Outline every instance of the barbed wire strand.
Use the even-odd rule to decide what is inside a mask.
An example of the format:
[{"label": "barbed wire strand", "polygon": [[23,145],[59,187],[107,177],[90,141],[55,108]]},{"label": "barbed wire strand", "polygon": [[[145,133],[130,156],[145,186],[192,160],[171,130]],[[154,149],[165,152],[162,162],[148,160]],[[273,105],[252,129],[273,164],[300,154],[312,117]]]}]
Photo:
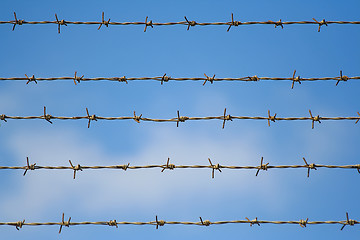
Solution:
[{"label": "barbed wire strand", "polygon": [[31,24],[35,25],[46,24],[53,24],[58,25],[58,33],[60,33],[60,27],[70,25],[99,25],[98,30],[100,30],[101,26],[104,25],[108,27],[112,25],[114,26],[135,25],[141,25],[145,26],[144,31],[145,33],[148,27],[154,28],[154,26],[166,26],[183,25],[187,26],[188,31],[190,27],[201,26],[227,26],[227,33],[233,27],[248,25],[273,25],[275,28],[279,26],[283,29],[285,25],[297,25],[301,24],[312,25],[318,25],[318,33],[323,25],[327,26],[331,24],[360,24],[360,21],[327,21],[324,19],[319,21],[314,18],[312,20],[314,21],[282,21],[281,19],[278,21],[250,21],[246,22],[236,21],[235,22],[233,12],[231,15],[231,22],[197,22],[193,20],[190,21],[185,15],[184,17],[185,21],[171,22],[154,22],[151,20],[148,21],[148,17],[147,15],[144,22],[118,22],[114,21],[110,22],[110,17],[106,22],[104,16],[105,12],[102,12],[102,16],[101,21],[68,21],[63,19],[59,21],[57,14],[55,14],[55,18],[53,21],[49,20],[43,21],[26,21],[23,19],[18,19],[16,14],[14,11],[14,20],[8,21],[0,21],[0,24],[10,24],[14,25],[12,29],[14,32],[16,25],[22,26],[21,25]]},{"label": "barbed wire strand", "polygon": [[25,170],[22,176],[25,176],[28,170],[36,170],[40,169],[55,170],[74,170],[73,179],[75,179],[76,173],[78,171],[82,171],[86,169],[90,169],[97,170],[101,169],[130,170],[147,169],[151,169],[160,168],[162,173],[167,169],[171,170],[178,169],[212,169],[212,178],[214,178],[215,170],[222,172],[221,168],[222,169],[241,170],[257,170],[255,176],[258,176],[260,170],[268,171],[266,170],[270,169],[296,169],[303,168],[308,169],[307,173],[307,177],[309,177],[311,169],[317,170],[318,168],[341,169],[356,169],[360,175],[360,164],[350,165],[331,165],[317,164],[313,163],[309,165],[304,157],[303,160],[306,165],[269,165],[269,163],[263,164],[263,157],[261,158],[261,162],[259,166],[232,166],[222,165],[218,163],[214,165],[208,157],[209,165],[177,165],[170,163],[170,158],[168,158],[166,164],[156,164],[140,166],[130,166],[130,163],[121,165],[99,166],[84,166],[79,164],[75,165],[72,164],[71,160],[69,160],[70,166],[40,166],[35,163],[30,165],[29,160],[27,156],[27,166],[0,166],[0,170]]},{"label": "barbed wire strand", "polygon": [[225,121],[242,120],[267,120],[269,128],[270,126],[270,122],[283,121],[312,121],[312,128],[314,128],[315,122],[321,123],[321,121],[327,121],[331,120],[336,121],[350,120],[354,120],[356,125],[360,119],[360,113],[357,112],[358,116],[350,117],[321,117],[318,115],[313,115],[310,109],[309,111],[310,117],[277,117],[276,112],[272,117],[270,114],[270,110],[268,110],[268,117],[256,116],[238,116],[226,115],[226,107],[224,111],[224,115],[218,116],[197,117],[193,117],[181,116],[179,111],[177,111],[177,117],[173,118],[163,119],[159,119],[143,117],[142,114],[137,116],[134,110],[134,116],[107,117],[102,117],[94,114],[90,115],[87,107],[86,110],[87,116],[75,116],[71,117],[61,116],[54,116],[46,113],[46,108],[44,105],[44,114],[39,116],[10,116],[3,114],[0,115],[0,120],[7,122],[8,119],[17,120],[21,120],[42,119],[52,124],[51,119],[60,120],[73,120],[88,119],[88,128],[90,128],[91,121],[106,120],[133,120],[138,123],[142,121],[163,123],[166,122],[176,122],[178,128],[179,122],[192,121],[217,120],[223,121],[222,128],[225,128]]},{"label": "barbed wire strand", "polygon": [[308,81],[312,82],[315,81],[336,81],[336,87],[341,81],[345,82],[349,80],[359,80],[360,76],[356,76],[350,77],[343,75],[341,70],[339,76],[329,77],[320,77],[302,78],[299,76],[295,77],[296,71],[295,69],[291,77],[258,77],[257,75],[251,76],[247,76],[235,78],[215,78],[215,74],[211,77],[210,77],[204,73],[205,78],[203,77],[171,77],[166,75],[166,72],[163,76],[151,77],[133,77],[127,78],[126,76],[118,77],[107,77],[85,78],[83,74],[81,77],[77,76],[77,72],[75,71],[74,77],[59,77],[37,78],[33,75],[30,78],[26,73],[24,77],[1,77],[0,81],[26,81],[26,85],[31,82],[38,83],[38,81],[64,81],[68,80],[73,81],[76,86],[79,82],[99,81],[104,81],[125,82],[126,84],[130,81],[160,81],[161,85],[165,82],[174,81],[203,81],[204,86],[208,81],[211,85],[215,82],[228,81],[255,82],[260,81],[292,81],[291,87],[293,90],[295,82],[301,84],[301,82]]},{"label": "barbed wire strand", "polygon": [[346,211],[346,220],[334,221],[330,220],[326,221],[309,221],[309,217],[305,220],[301,219],[298,221],[277,221],[259,220],[257,217],[251,221],[247,216],[244,220],[216,221],[204,220],[199,216],[200,221],[171,221],[159,220],[156,214],[155,221],[139,222],[133,222],[112,220],[108,221],[98,221],[94,222],[90,221],[78,222],[71,222],[71,217],[69,217],[68,221],[65,221],[65,216],[63,212],[61,222],[25,222],[25,219],[21,221],[15,222],[0,222],[0,225],[5,226],[14,226],[18,230],[24,226],[60,226],[59,231],[59,235],[61,232],[63,227],[77,226],[82,225],[93,225],[114,226],[118,229],[118,225],[150,225],[155,226],[158,230],[159,226],[170,225],[183,225],[208,226],[212,225],[235,224],[250,224],[250,226],[264,224],[292,224],[299,225],[303,228],[309,225],[332,224],[342,225],[341,229],[342,231],[346,225],[353,226],[360,223],[360,222],[356,220],[350,219],[348,214]]}]

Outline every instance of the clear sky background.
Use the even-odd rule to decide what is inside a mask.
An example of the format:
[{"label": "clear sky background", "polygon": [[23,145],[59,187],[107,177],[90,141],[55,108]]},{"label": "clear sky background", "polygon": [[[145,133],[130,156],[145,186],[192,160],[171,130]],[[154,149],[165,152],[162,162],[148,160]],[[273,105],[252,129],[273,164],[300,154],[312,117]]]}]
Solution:
[{"label": "clear sky background", "polygon": [[[286,25],[283,29],[268,25],[232,27],[229,33],[226,26],[196,26],[187,31],[185,26],[155,27],[144,33],[143,26],[104,26],[98,31],[96,25],[78,25],[62,26],[60,35],[56,25],[22,25],[11,31],[13,25],[0,25],[0,77],[20,77],[34,74],[38,77],[73,76],[75,71],[88,77],[138,77],[147,76],[202,77],[204,73],[221,77],[261,76],[276,77],[291,77],[294,70],[302,77],[323,77],[339,75],[340,69],[347,76],[358,76],[360,64],[360,27],[356,25],[335,25],[323,26],[318,34],[316,25]],[[198,221],[200,216],[211,221],[244,219],[257,217],[261,220],[345,220],[346,210],[352,219],[360,220],[359,192],[358,185],[360,177],[356,170],[312,170],[308,179],[306,169],[295,169],[262,171],[255,178],[255,170],[224,170],[211,179],[211,170],[168,170],[162,173],[157,169],[135,171],[87,170],[77,173],[76,181],[72,179],[73,171],[31,171],[23,178],[23,171],[1,170],[0,175],[0,221],[18,221],[35,222],[60,221],[63,212],[74,221],[153,221],[156,215],[166,221]],[[89,130],[86,120],[70,121],[56,121],[51,125],[43,120],[9,120],[0,126],[0,166],[24,166],[27,156],[38,165],[68,165],[68,160],[80,165],[108,165],[129,163],[133,165],[164,164],[169,156],[174,164],[207,164],[207,157],[223,165],[258,165],[262,156],[272,165],[303,164],[302,156],[310,163],[342,165],[359,163],[360,125],[350,121],[325,121],[311,129],[311,122],[277,122],[268,127],[266,121],[228,121],[224,130],[221,121],[188,121],[176,128],[176,123],[156,123],[128,121],[93,121]],[[162,85],[158,82],[83,82],[75,86],[72,81],[31,83],[6,81],[0,83],[0,114],[25,116],[42,114],[43,106],[47,107],[48,113],[57,116],[84,116],[86,107],[94,114],[101,116],[131,116],[134,110],[145,117],[164,118],[176,117],[177,109],[183,116],[220,116],[226,106],[230,115],[266,116],[268,108],[279,117],[308,116],[309,108],[317,116],[355,116],[360,109],[359,93],[360,81],[341,82],[336,88],[335,82],[304,82],[291,90],[291,82],[217,82],[203,86],[201,82],[169,82]],[[13,20],[13,11],[17,13],[19,19],[32,20],[53,20],[56,12],[60,19],[72,21],[101,21],[101,11],[112,21],[144,21],[146,16],[155,22],[183,21],[184,17],[200,22],[230,21],[231,12],[237,21],[296,21],[317,19],[359,21],[360,1],[355,1],[137,1],[17,1],[1,0],[0,5],[0,20]],[[35,227],[25,226],[19,231],[9,226],[0,227],[0,239],[97,239],[101,238],[196,239],[263,239],[267,238],[286,239],[353,239],[360,234],[359,226],[347,226],[340,232],[341,225],[312,225],[302,228],[298,225],[278,225],[264,224],[259,227],[246,224],[230,224],[210,227],[165,225],[156,230],[154,226],[73,226],[58,233],[58,227],[50,226]]]}]

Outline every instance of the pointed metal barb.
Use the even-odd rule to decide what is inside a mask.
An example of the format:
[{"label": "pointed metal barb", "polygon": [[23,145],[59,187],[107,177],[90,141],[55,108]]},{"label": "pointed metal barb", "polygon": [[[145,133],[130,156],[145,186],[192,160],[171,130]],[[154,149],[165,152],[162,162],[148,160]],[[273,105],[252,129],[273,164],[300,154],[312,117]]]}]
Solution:
[{"label": "pointed metal barb", "polygon": [[149,27],[153,28],[153,24],[151,19],[148,23],[147,19],[148,21],[148,16],[146,16],[145,23],[144,22],[145,25],[144,32],[146,32],[148,26],[151,26]]},{"label": "pointed metal barb", "polygon": [[206,79],[203,84],[203,87],[208,80],[211,84],[213,84],[213,82],[215,78],[215,74],[214,73],[213,77],[211,77],[207,76],[204,72],[204,77],[205,75]]},{"label": "pointed metal barb", "polygon": [[67,26],[66,22],[63,18],[60,22],[57,16],[57,14],[55,14],[56,22],[58,25],[58,32],[60,35],[60,26],[63,25]]},{"label": "pointed metal barb", "polygon": [[23,176],[25,176],[28,170],[35,170],[36,168],[36,163],[30,165],[28,156],[27,158],[27,166],[25,168],[25,172],[24,170]]},{"label": "pointed metal barb", "polygon": [[33,74],[31,78],[26,75],[28,74],[25,74],[25,75],[28,80],[26,83],[27,84],[32,81],[34,81],[37,85],[37,82],[35,77]]},{"label": "pointed metal barb", "polygon": [[359,116],[355,123],[356,124],[359,122],[360,118],[360,113],[358,111],[357,113]]},{"label": "pointed metal barb", "polygon": [[306,227],[306,226],[308,222],[308,218],[305,220],[301,219],[299,220],[299,224],[302,228]]},{"label": "pointed metal barb", "polygon": [[255,76],[248,76],[249,80],[252,81],[259,81],[260,80],[257,75],[253,75]]},{"label": "pointed metal barb", "polygon": [[179,126],[179,122],[184,122],[189,119],[188,117],[184,116],[180,116],[179,111],[177,111],[177,117],[178,115],[177,120],[177,128]]},{"label": "pointed metal barb", "polygon": [[227,30],[228,33],[232,25],[233,26],[237,26],[242,23],[239,21],[234,21],[233,14],[232,12],[231,17],[231,23],[230,21],[229,26]]},{"label": "pointed metal barb", "polygon": [[275,29],[277,26],[281,26],[282,30],[283,28],[283,24],[281,18],[280,20],[276,22],[268,20],[270,21],[267,22],[274,24]]},{"label": "pointed metal barb", "polygon": [[19,19],[18,20],[15,12],[14,13],[14,17],[15,19],[14,24],[12,30],[13,32],[15,29],[16,25],[21,25],[26,21]]},{"label": "pointed metal barb", "polygon": [[185,19],[188,24],[187,30],[189,30],[190,26],[195,26],[197,23],[194,21],[189,21],[185,15],[184,17]]},{"label": "pointed metal barb", "polygon": [[115,220],[110,220],[108,223],[109,226],[116,226],[114,227],[118,228],[117,221]]},{"label": "pointed metal barb", "polygon": [[6,117],[6,116],[7,115],[3,114],[1,115],[0,116],[0,120],[5,121],[3,122],[7,122]]},{"label": "pointed metal barb", "polygon": [[127,170],[130,164],[129,162],[128,164],[125,164],[118,167],[122,168],[125,172]]},{"label": "pointed metal barb", "polygon": [[350,219],[349,220],[348,212],[346,212],[346,216],[347,220],[346,221],[343,225],[341,229],[342,231],[346,225],[355,226],[353,225],[360,223],[354,220]]},{"label": "pointed metal barb", "polygon": [[163,85],[163,82],[168,82],[171,78],[172,77],[166,76],[166,72],[162,77],[161,81],[161,85]]},{"label": "pointed metal barb", "polygon": [[270,110],[268,110],[268,125],[270,128],[270,121],[275,122],[277,113],[273,114],[275,115],[273,116],[270,115]]},{"label": "pointed metal barb", "polygon": [[312,129],[314,129],[314,122],[316,121],[320,123],[321,123],[320,119],[321,119],[319,115],[318,115],[315,117],[314,118],[310,109],[309,112],[309,113],[312,120]]},{"label": "pointed metal barb", "polygon": [[74,84],[77,85],[77,81],[79,84],[82,79],[83,79],[84,75],[83,75],[80,77],[77,76],[77,71],[75,71],[74,78]]},{"label": "pointed metal barb", "polygon": [[97,118],[95,114],[94,114],[90,116],[89,113],[88,108],[86,108],[87,115],[88,121],[88,129],[90,126],[90,122],[93,121],[97,121]]},{"label": "pointed metal barb", "polygon": [[136,123],[140,123],[140,122],[142,115],[141,113],[139,116],[136,116],[135,110],[134,112],[134,118],[133,116],[134,121],[138,122]]},{"label": "pointed metal barb", "polygon": [[171,164],[169,163],[170,159],[169,157],[167,160],[167,163],[166,164],[161,171],[162,172],[164,172],[165,168],[166,169],[172,170],[177,167],[173,164]]},{"label": "pointed metal barb", "polygon": [[199,217],[200,219],[201,224],[205,226],[207,226],[211,225],[211,222],[209,220],[205,220],[203,221],[202,217]]},{"label": "pointed metal barb", "polygon": [[69,162],[73,170],[74,170],[73,179],[75,179],[76,175],[76,171],[83,171],[80,165],[81,164],[79,164],[75,166],[72,164],[71,160],[69,160]]},{"label": "pointed metal barb", "polygon": [[342,72],[342,70],[340,70],[340,77],[336,84],[336,87],[338,85],[340,81],[347,81],[349,78],[348,77],[344,75],[343,77]]},{"label": "pointed metal barb", "polygon": [[254,226],[252,225],[257,224],[259,226],[260,226],[260,222],[259,224],[257,217],[253,220],[250,220],[250,219],[246,217],[247,220],[250,224],[250,226]]},{"label": "pointed metal barb", "polygon": [[221,168],[221,165],[219,164],[213,165],[210,159],[211,158],[208,158],[209,164],[210,162],[210,166],[212,169],[212,178],[214,178],[214,174],[215,170],[219,170],[217,171],[222,172],[220,168]]},{"label": "pointed metal barb", "polygon": [[125,82],[127,85],[128,83],[126,76],[124,76],[116,79],[120,82]]},{"label": "pointed metal barb", "polygon": [[53,124],[51,120],[52,116],[53,115],[47,114],[46,113],[46,108],[44,105],[44,115],[43,116],[46,121],[47,121],[51,124]]},{"label": "pointed metal barb", "polygon": [[296,70],[294,70],[292,78],[292,81],[293,79],[291,89],[295,88],[294,87],[294,83],[297,82],[300,84],[301,84],[301,77],[299,76],[298,75],[295,79]]},{"label": "pointed metal barb", "polygon": [[157,230],[159,226],[164,226],[166,222],[163,220],[158,220],[157,214],[156,216],[156,228]]},{"label": "pointed metal barb", "polygon": [[230,115],[226,115],[226,108],[224,109],[223,122],[222,128],[223,130],[225,126],[225,122],[228,121],[233,121],[231,115],[229,114]]},{"label": "pointed metal barb", "polygon": [[59,235],[61,233],[62,229],[63,226],[68,227],[70,226],[70,223],[71,217],[69,217],[68,221],[65,222],[64,219],[64,212],[62,215],[62,220],[59,231]]},{"label": "pointed metal barb", "polygon": [[104,25],[105,25],[107,28],[110,22],[110,17],[107,22],[106,20],[105,22],[104,16],[104,12],[102,12],[102,21],[99,26],[98,29],[99,30],[103,24]]},{"label": "pointed metal barb", "polygon": [[305,164],[308,169],[307,177],[309,177],[310,171],[310,169],[318,170],[316,169],[316,165],[314,163],[310,164],[309,165],[304,157],[303,156],[303,161],[304,159]]},{"label": "pointed metal barb", "polygon": [[320,29],[322,25],[324,25],[328,26],[326,21],[325,20],[324,18],[323,20],[319,22],[314,18],[313,19],[314,21],[319,24],[318,31],[319,33],[320,31]]},{"label": "pointed metal barb", "polygon": [[261,162],[260,166],[257,167],[258,169],[256,173],[256,175],[257,177],[260,170],[264,170],[267,171],[269,163],[263,164],[263,157],[261,157]]},{"label": "pointed metal barb", "polygon": [[15,226],[18,231],[20,230],[25,222],[25,218],[23,221],[19,221],[15,223]]}]

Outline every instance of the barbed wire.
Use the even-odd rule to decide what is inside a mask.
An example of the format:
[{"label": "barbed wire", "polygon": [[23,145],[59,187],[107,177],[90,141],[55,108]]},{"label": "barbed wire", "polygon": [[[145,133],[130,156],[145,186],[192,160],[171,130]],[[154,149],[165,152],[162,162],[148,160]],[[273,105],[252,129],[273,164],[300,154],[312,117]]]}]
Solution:
[{"label": "barbed wire", "polygon": [[96,170],[103,169],[128,170],[149,169],[153,169],[158,168],[162,169],[161,172],[163,172],[167,169],[171,170],[178,169],[212,169],[212,178],[214,178],[215,171],[223,172],[221,169],[244,170],[257,170],[255,176],[258,176],[260,170],[268,171],[266,170],[270,169],[294,169],[303,168],[308,169],[307,173],[307,177],[309,177],[311,169],[316,170],[319,168],[340,169],[357,169],[358,173],[360,173],[360,164],[352,165],[332,165],[314,164],[316,163],[309,164],[304,157],[303,159],[306,165],[269,165],[269,163],[263,164],[263,156],[261,159],[260,165],[256,166],[232,166],[222,165],[218,163],[214,165],[209,157],[208,160],[210,165],[177,165],[170,163],[170,158],[168,158],[166,164],[158,164],[139,166],[130,166],[130,163],[121,165],[99,166],[83,166],[79,164],[75,165],[69,159],[70,166],[40,166],[35,164],[30,164],[28,156],[27,158],[27,166],[0,166],[0,170],[25,170],[22,176],[25,176],[28,170],[46,169],[49,170],[73,170],[73,179],[75,179],[77,171],[82,171],[86,169],[92,169]]},{"label": "barbed wire", "polygon": [[360,113],[357,112],[358,116],[352,117],[326,117],[314,116],[310,109],[309,111],[310,117],[277,117],[277,112],[273,115],[270,114],[270,110],[268,110],[268,116],[264,117],[260,116],[234,116],[227,114],[227,110],[225,107],[223,115],[219,116],[198,117],[194,117],[180,116],[179,110],[177,113],[177,117],[174,118],[164,119],[147,118],[142,116],[142,114],[138,115],[137,116],[135,111],[133,112],[133,116],[107,117],[102,117],[94,114],[90,115],[87,107],[86,110],[87,116],[75,116],[71,117],[61,116],[54,116],[46,113],[46,108],[44,105],[44,114],[39,116],[9,116],[4,114],[0,115],[0,120],[7,122],[7,119],[20,120],[42,119],[47,121],[52,124],[51,119],[62,120],[73,120],[88,119],[88,129],[90,126],[91,121],[106,120],[133,120],[138,123],[142,121],[163,123],[166,122],[176,122],[178,128],[179,122],[192,121],[217,120],[223,121],[222,128],[224,129],[226,121],[241,120],[267,120],[269,128],[270,126],[270,122],[283,121],[312,121],[312,128],[314,128],[315,122],[321,123],[321,121],[325,121],[332,120],[337,121],[350,120],[354,120],[356,125],[360,119]]},{"label": "barbed wire", "polygon": [[156,77],[131,77],[127,78],[126,76],[118,77],[107,77],[85,78],[84,75],[78,76],[76,71],[73,77],[60,77],[38,78],[33,75],[30,78],[26,73],[24,77],[1,77],[0,81],[26,81],[26,85],[31,82],[38,83],[38,81],[45,81],[72,80],[76,86],[79,82],[97,81],[105,81],[124,82],[128,85],[128,81],[160,81],[161,85],[165,82],[174,81],[203,81],[203,86],[208,82],[212,84],[215,82],[226,81],[241,81],[245,82],[268,81],[292,81],[291,89],[296,82],[300,84],[304,81],[336,81],[336,87],[341,81],[345,82],[349,80],[359,80],[360,76],[356,76],[350,77],[343,75],[341,70],[339,76],[329,77],[320,77],[302,78],[299,76],[295,77],[296,70],[294,70],[292,77],[258,77],[257,75],[251,76],[247,76],[235,78],[215,78],[215,73],[212,78],[204,73],[204,77],[171,77],[166,75],[166,72],[164,75]]},{"label": "barbed wire", "polygon": [[318,33],[323,25],[327,26],[331,24],[360,24],[360,21],[326,21],[324,18],[321,22],[313,18],[313,21],[282,21],[281,19],[278,21],[250,21],[246,22],[236,21],[235,22],[233,14],[231,14],[231,21],[227,22],[197,22],[193,20],[190,21],[185,15],[184,17],[185,21],[171,22],[154,22],[151,20],[148,21],[148,17],[147,15],[144,22],[116,22],[114,21],[110,22],[110,17],[106,22],[104,12],[102,12],[102,16],[101,21],[69,21],[62,19],[60,21],[56,13],[53,21],[49,20],[43,21],[26,21],[23,19],[18,19],[16,14],[14,11],[14,20],[8,21],[0,21],[0,24],[12,24],[13,26],[12,30],[15,30],[16,25],[35,24],[33,25],[46,24],[54,24],[58,26],[58,33],[60,33],[60,27],[70,25],[99,25],[97,29],[99,30],[103,25],[107,27],[114,25],[118,26],[131,25],[144,25],[144,31],[145,33],[148,27],[154,28],[154,26],[168,26],[183,25],[187,26],[188,31],[190,27],[201,26],[227,26],[227,33],[233,27],[248,25],[273,25],[275,28],[279,26],[283,29],[285,25],[303,24],[310,25],[318,25]]},{"label": "barbed wire", "polygon": [[343,225],[340,230],[343,230],[346,225],[353,226],[360,223],[360,222],[356,220],[350,219],[348,214],[346,211],[346,220],[334,221],[330,220],[328,221],[309,221],[309,218],[303,219],[296,221],[277,221],[259,220],[257,217],[251,221],[247,216],[244,220],[216,221],[204,220],[199,216],[200,221],[171,221],[159,220],[157,215],[155,218],[155,221],[139,222],[117,221],[118,220],[103,221],[93,222],[89,221],[81,222],[71,222],[71,217],[69,217],[68,221],[65,221],[65,216],[63,212],[61,222],[32,222],[28,223],[24,220],[16,222],[0,222],[0,225],[4,225],[13,226],[18,230],[24,226],[60,226],[59,231],[59,235],[61,232],[63,227],[66,227],[82,225],[93,225],[114,226],[118,229],[118,225],[150,225],[155,226],[158,230],[159,226],[170,225],[183,225],[190,226],[188,225],[203,226],[217,225],[230,224],[250,224],[250,226],[264,224],[292,224],[299,225],[303,228],[309,225],[332,224]]}]

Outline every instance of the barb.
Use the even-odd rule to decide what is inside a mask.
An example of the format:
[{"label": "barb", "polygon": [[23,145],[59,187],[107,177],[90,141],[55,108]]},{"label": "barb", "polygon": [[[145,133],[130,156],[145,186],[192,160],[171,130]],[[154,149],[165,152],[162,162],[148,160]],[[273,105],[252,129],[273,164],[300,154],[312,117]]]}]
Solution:
[{"label": "barb", "polygon": [[360,224],[360,222],[356,220],[349,219],[348,214],[346,212],[347,220],[332,221],[334,220],[318,221],[308,221],[308,217],[305,222],[304,220],[294,221],[290,220],[284,221],[280,221],[258,220],[258,218],[251,220],[246,217],[245,220],[230,220],[216,221],[204,220],[199,216],[200,221],[171,221],[159,220],[157,216],[155,217],[155,221],[139,222],[119,221],[115,220],[105,221],[97,221],[75,222],[70,222],[71,218],[70,216],[68,221],[65,221],[63,213],[61,222],[30,222],[26,223],[25,220],[18,222],[0,222],[0,225],[5,226],[14,226],[18,229],[24,226],[60,226],[59,234],[61,231],[63,226],[67,227],[71,226],[88,225],[114,226],[123,225],[134,225],[143,226],[148,225],[155,226],[158,230],[159,226],[170,225],[178,225],[191,226],[189,225],[202,226],[220,225],[229,224],[250,224],[250,226],[264,224],[275,224],[280,225],[284,224],[295,225],[299,225],[303,228],[307,225],[343,225],[341,231],[347,225],[352,226]]},{"label": "barb", "polygon": [[73,165],[69,159],[70,166],[40,166],[35,163],[30,165],[28,156],[27,159],[27,165],[23,166],[0,166],[0,170],[25,170],[24,177],[28,170],[35,170],[39,169],[52,170],[73,170],[73,179],[75,179],[76,171],[81,171],[89,169],[96,170],[104,169],[125,170],[154,169],[161,169],[161,172],[164,172],[166,168],[170,170],[179,169],[212,169],[212,178],[214,178],[215,169],[222,173],[221,169],[238,170],[257,170],[256,177],[261,170],[267,171],[269,169],[307,169],[307,177],[309,177],[310,169],[326,168],[329,169],[356,169],[360,174],[360,164],[346,165],[340,165],[308,164],[304,157],[303,160],[306,165],[269,165],[269,163],[263,164],[263,157],[261,158],[261,162],[259,166],[231,166],[218,164],[214,165],[208,157],[209,165],[176,165],[170,163],[170,158],[168,158],[166,164],[156,164],[137,166],[130,166],[130,163],[122,165],[96,166],[87,166]]},{"label": "barb", "polygon": [[107,28],[110,22],[110,17],[107,22],[106,20],[105,22],[104,16],[104,12],[102,12],[102,21],[99,26],[98,29],[99,30],[103,24],[104,25],[105,25]]},{"label": "barb", "polygon": [[344,24],[360,24],[360,21],[327,21],[324,19],[320,22],[313,18],[313,21],[284,21],[284,23],[281,19],[278,21],[250,21],[246,22],[234,21],[233,14],[230,22],[201,22],[189,21],[185,15],[185,21],[171,22],[148,22],[147,19],[143,22],[110,22],[110,19],[106,22],[102,16],[102,21],[67,21],[63,20],[59,21],[56,15],[56,21],[51,21],[47,20],[43,21],[32,21],[18,20],[15,16],[15,20],[5,21],[0,21],[0,24],[6,24],[19,25],[32,24],[36,25],[43,24],[54,24],[58,25],[58,31],[60,34],[60,25],[64,25],[67,26],[67,24],[72,25],[95,25],[99,26],[98,28],[99,30],[102,24],[106,26],[111,25],[119,26],[138,25],[145,25],[144,33],[146,30],[147,26],[167,26],[186,25],[188,31],[189,28],[197,25],[202,26],[228,26],[227,31],[228,32],[232,26],[241,26],[264,25],[274,25],[275,27],[279,26],[283,28],[285,24],[286,25],[318,25],[318,32],[320,32],[320,28],[324,25],[337,24],[343,25]]},{"label": "barb", "polygon": [[15,12],[14,11],[14,16],[15,20],[13,24],[14,24],[12,30],[13,32],[15,29],[16,25],[22,25],[24,22],[25,21],[20,19],[18,20]]},{"label": "barb", "polygon": [[166,76],[166,72],[164,75],[153,77],[130,77],[128,78],[124,76],[120,77],[104,77],[88,78],[84,78],[84,74],[80,77],[76,76],[77,72],[75,72],[75,76],[63,77],[59,77],[37,78],[36,79],[34,75],[30,78],[25,74],[26,77],[4,77],[0,78],[0,81],[27,81],[27,84],[33,80],[36,84],[38,80],[39,81],[74,81],[76,86],[76,82],[80,83],[80,80],[84,82],[96,81],[100,81],[123,82],[128,83],[128,81],[159,81],[162,85],[163,82],[174,81],[180,82],[185,81],[202,81],[204,86],[207,81],[211,83],[218,82],[226,81],[235,82],[243,82],[266,81],[291,81],[292,83],[291,88],[294,89],[294,83],[297,81],[300,85],[302,81],[307,81],[311,82],[318,81],[336,81],[336,87],[340,81],[345,82],[349,80],[360,80],[360,76],[356,76],[350,77],[343,75],[341,70],[340,72],[340,76],[328,77],[315,77],[305,78],[295,77],[296,70],[294,70],[292,77],[258,77],[257,75],[251,76],[238,77],[224,78],[215,78],[215,73],[212,78],[204,74],[205,77],[172,77]]},{"label": "barb", "polygon": [[176,122],[178,128],[179,122],[192,121],[197,121],[218,120],[223,121],[222,126],[224,129],[225,121],[242,120],[264,120],[268,121],[268,125],[270,125],[270,121],[312,121],[312,128],[314,128],[314,123],[317,122],[321,123],[321,121],[337,121],[354,120],[356,124],[360,119],[360,113],[357,112],[358,116],[350,117],[321,117],[318,115],[314,117],[309,109],[310,117],[277,117],[277,113],[273,116],[270,115],[270,109],[268,112],[268,116],[234,116],[226,115],[226,108],[223,115],[217,116],[195,117],[180,116],[179,110],[177,113],[177,117],[173,118],[163,119],[151,118],[143,117],[143,115],[136,116],[135,110],[133,116],[106,117],[102,117],[94,114],[90,116],[88,109],[86,108],[87,116],[75,116],[71,117],[47,115],[45,110],[44,114],[39,116],[10,116],[3,114],[0,115],[0,120],[10,120],[8,119],[19,120],[44,119],[48,121],[51,119],[60,120],[75,120],[88,119],[88,129],[91,121],[106,120],[133,120],[139,123],[142,121],[162,123],[169,122]]}]

